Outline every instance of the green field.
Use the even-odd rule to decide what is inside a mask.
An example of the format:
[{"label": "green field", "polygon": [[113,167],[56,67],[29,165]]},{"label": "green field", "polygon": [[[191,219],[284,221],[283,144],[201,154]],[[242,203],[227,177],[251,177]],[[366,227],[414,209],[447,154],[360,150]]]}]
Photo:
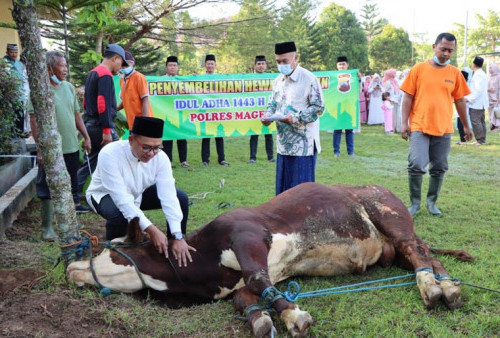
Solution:
[{"label": "green field", "polygon": [[[500,133],[487,133],[487,146],[455,146],[458,136],[454,135],[448,170],[438,203],[444,217],[431,217],[424,207],[415,218],[415,228],[418,235],[435,248],[465,249],[477,259],[472,263],[459,262],[449,257],[440,257],[450,275],[465,282],[500,290]],[[500,336],[500,295],[468,286],[462,286],[463,307],[451,312],[441,303],[433,310],[426,310],[416,285],[401,288],[301,299],[296,303],[312,315],[314,322],[309,335],[317,337],[355,336],[380,337],[424,336],[453,337],[461,336],[486,337]],[[260,137],[257,164],[247,165],[249,154],[248,137],[225,138],[226,160],[231,163],[230,167],[219,166],[216,161],[215,142],[211,143],[212,148],[211,167],[201,166],[200,151],[201,140],[189,140],[188,145],[188,161],[191,165],[189,169],[182,168],[178,162],[176,146],[174,142],[174,174],[178,186],[189,194],[199,196],[209,192],[205,198],[193,198],[188,223],[189,231],[198,228],[222,213],[235,207],[258,205],[274,197],[275,164],[267,162],[264,147],[264,138]],[[235,319],[231,300],[226,300],[173,310],[153,301],[145,301],[126,295],[115,295],[96,302],[99,297],[94,289],[74,290],[78,297],[98,305],[97,310],[103,311],[105,320],[110,326],[119,325],[129,336],[246,337],[251,335],[248,325]],[[359,185],[376,184],[389,188],[407,204],[409,202],[406,171],[408,144],[397,135],[385,135],[382,126],[362,126],[362,133],[355,135],[355,158],[347,156],[343,136],[341,158],[333,158],[332,134],[322,132],[322,152],[318,157],[316,175],[318,183]],[[395,267],[386,269],[375,266],[362,275],[351,275],[332,278],[296,278],[303,290],[307,291],[405,274],[409,272]],[[155,224],[164,226],[164,219],[160,211],[148,212]],[[279,319],[274,317],[279,336],[287,336],[286,329]],[[51,278],[59,284],[65,284],[61,268]],[[46,255],[57,255],[57,249],[46,245]],[[216,206],[223,201],[235,205],[221,210]],[[286,289],[287,281],[277,285],[282,290]],[[427,189],[427,175],[423,185],[423,194]],[[84,218],[96,220],[100,216],[90,215]]]}]

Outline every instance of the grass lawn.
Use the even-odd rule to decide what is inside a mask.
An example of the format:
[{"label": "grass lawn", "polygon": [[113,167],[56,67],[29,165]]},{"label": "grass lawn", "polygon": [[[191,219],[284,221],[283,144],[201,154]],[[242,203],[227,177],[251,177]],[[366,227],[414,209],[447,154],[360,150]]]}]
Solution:
[{"label": "grass lawn", "polygon": [[[483,146],[457,146],[458,135],[454,134],[447,173],[437,205],[444,213],[443,218],[431,217],[424,207],[414,219],[417,234],[434,248],[465,249],[477,259],[472,263],[463,263],[447,257],[440,257],[450,275],[466,282],[500,290],[500,133],[487,133],[487,144]],[[351,336],[426,336],[453,337],[460,336],[489,337],[498,336],[500,331],[500,295],[467,286],[462,287],[463,307],[451,312],[441,303],[433,310],[426,310],[416,285],[401,288],[301,299],[296,303],[304,310],[308,311],[315,321],[309,335],[318,337]],[[188,226],[193,231],[225,211],[237,207],[258,205],[274,197],[275,164],[266,161],[263,136],[259,141],[257,164],[249,165],[249,137],[225,138],[226,160],[231,163],[231,167],[222,167],[216,162],[215,141],[211,142],[211,166],[207,168],[201,165],[200,150],[201,140],[188,140],[188,162],[192,165],[188,169],[180,167],[174,143],[174,174],[178,186],[192,196],[200,196],[207,193],[205,198],[192,198]],[[396,135],[385,135],[382,126],[362,126],[362,134],[355,134],[355,158],[347,157],[344,137],[342,137],[341,158],[334,158],[332,146],[333,134],[321,132],[322,152],[317,158],[316,179],[317,183],[360,185],[375,184],[387,187],[408,204],[407,167],[408,143]],[[106,307],[106,320],[112,326],[119,322],[130,336],[246,337],[252,335],[245,323],[235,320],[231,301],[227,300],[174,310],[153,302],[145,302],[126,295],[115,295],[105,299]],[[305,291],[406,274],[408,272],[395,267],[386,270],[375,266],[362,275],[351,275],[332,278],[295,278]],[[164,226],[164,219],[160,211],[147,212],[155,224]],[[280,336],[286,336],[286,329],[276,317],[275,323]],[[78,290],[89,298],[98,297],[94,290]],[[112,304],[125,301],[129,306],[113,310]],[[216,208],[220,202],[230,202],[235,207]],[[424,176],[423,195],[427,190],[428,176]],[[63,283],[63,274],[61,270],[54,278]],[[281,290],[285,290],[287,281],[277,285]]]}]

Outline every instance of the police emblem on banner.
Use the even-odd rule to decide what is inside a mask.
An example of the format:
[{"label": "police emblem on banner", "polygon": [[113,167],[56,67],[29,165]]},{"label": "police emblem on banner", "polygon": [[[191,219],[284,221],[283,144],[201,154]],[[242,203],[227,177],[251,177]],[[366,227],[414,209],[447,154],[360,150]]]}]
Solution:
[{"label": "police emblem on banner", "polygon": [[351,78],[351,74],[339,74],[337,77],[338,81],[337,88],[339,92],[346,93],[350,91],[351,89],[351,82],[350,84]]}]

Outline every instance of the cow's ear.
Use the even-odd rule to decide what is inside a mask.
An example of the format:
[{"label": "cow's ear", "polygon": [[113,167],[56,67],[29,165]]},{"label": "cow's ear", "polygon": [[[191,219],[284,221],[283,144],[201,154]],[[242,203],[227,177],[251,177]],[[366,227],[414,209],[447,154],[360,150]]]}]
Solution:
[{"label": "cow's ear", "polygon": [[129,223],[127,233],[127,242],[131,242],[135,243],[144,241],[145,237],[145,236],[141,229],[140,228],[139,223],[139,219],[140,218],[136,217]]}]

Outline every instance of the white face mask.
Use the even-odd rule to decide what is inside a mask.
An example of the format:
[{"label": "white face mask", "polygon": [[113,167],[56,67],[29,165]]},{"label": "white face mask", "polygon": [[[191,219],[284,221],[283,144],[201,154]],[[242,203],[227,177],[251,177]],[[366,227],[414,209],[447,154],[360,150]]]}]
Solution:
[{"label": "white face mask", "polygon": [[278,69],[280,73],[286,76],[291,74],[293,70],[290,64],[285,64],[281,65],[277,65]]}]

